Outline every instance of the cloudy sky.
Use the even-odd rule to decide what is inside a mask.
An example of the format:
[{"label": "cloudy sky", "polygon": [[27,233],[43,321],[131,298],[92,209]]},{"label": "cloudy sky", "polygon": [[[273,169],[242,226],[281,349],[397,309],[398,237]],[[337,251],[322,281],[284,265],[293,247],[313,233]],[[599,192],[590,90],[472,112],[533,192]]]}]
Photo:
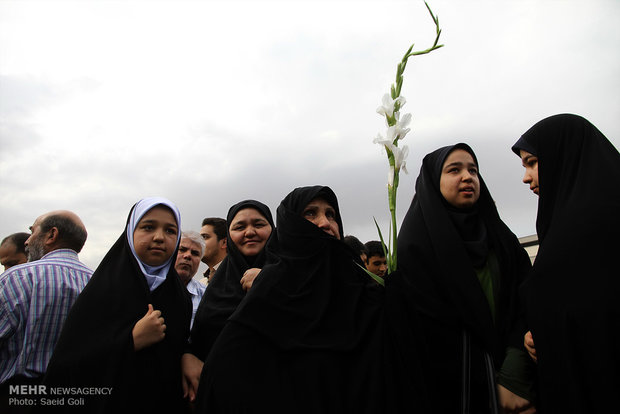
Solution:
[{"label": "cloudy sky", "polygon": [[[387,230],[387,156],[372,138],[385,131],[384,121],[375,111],[394,79],[396,65],[412,42],[416,51],[427,48],[434,41],[434,26],[422,1],[121,1],[0,1],[0,236],[27,230],[37,216],[57,208],[75,211],[84,221],[90,236],[80,258],[94,269],[123,230],[130,207],[143,196],[162,195],[176,202],[182,212],[182,228],[198,230],[203,216],[225,216],[229,206],[247,197],[261,200],[275,210],[280,200],[296,186],[322,184],[331,186],[339,197],[346,231],[365,241],[377,238],[373,217]],[[477,153],[481,170],[504,220],[519,237],[535,233],[536,198],[521,181],[523,169],[509,147],[535,122],[554,113],[572,112],[588,118],[619,148],[620,142],[620,2],[593,0],[477,1],[431,0],[430,5],[441,21],[443,49],[409,60],[402,93],[408,100],[402,111],[413,113],[412,130],[402,144],[409,144],[408,175],[401,175],[397,210],[400,223],[414,195],[414,183],[424,154],[444,145],[467,141]]]}]

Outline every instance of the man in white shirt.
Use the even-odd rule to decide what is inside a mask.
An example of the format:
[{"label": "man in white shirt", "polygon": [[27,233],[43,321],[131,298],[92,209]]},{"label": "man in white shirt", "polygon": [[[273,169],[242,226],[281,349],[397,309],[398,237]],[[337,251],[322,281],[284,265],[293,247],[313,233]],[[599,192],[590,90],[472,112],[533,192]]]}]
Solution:
[{"label": "man in white shirt", "polygon": [[193,309],[191,323],[193,324],[194,317],[201,299],[207,286],[202,284],[193,278],[199,267],[205,244],[200,234],[194,231],[182,232],[182,233],[175,264],[175,268],[181,280],[185,285],[191,296]]}]

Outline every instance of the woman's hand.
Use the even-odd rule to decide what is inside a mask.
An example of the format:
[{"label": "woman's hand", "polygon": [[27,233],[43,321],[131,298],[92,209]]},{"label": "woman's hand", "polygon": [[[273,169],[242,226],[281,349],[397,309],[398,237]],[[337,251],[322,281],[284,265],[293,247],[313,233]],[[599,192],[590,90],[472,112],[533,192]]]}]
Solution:
[{"label": "woman's hand", "polygon": [[535,347],[533,337],[531,331],[529,331],[525,334],[524,339],[524,345],[528,353],[532,359],[536,362],[537,362],[536,350]]},{"label": "woman's hand", "polygon": [[135,351],[143,349],[164,339],[165,335],[166,326],[159,310],[154,310],[152,304],[149,304],[147,312],[144,317],[139,320],[134,326],[132,333]]},{"label": "woman's hand", "polygon": [[189,402],[194,402],[196,397],[200,378],[204,363],[194,355],[190,353],[184,353],[181,360],[182,370],[182,375],[183,397],[189,397]]},{"label": "woman's hand", "polygon": [[531,402],[513,393],[501,385],[497,385],[498,392],[502,413],[507,414],[532,414],[536,413],[536,409]]},{"label": "woman's hand", "polygon": [[244,272],[243,276],[240,281],[241,284],[243,289],[247,292],[252,286],[254,279],[257,277],[261,270],[260,268],[250,268]]}]

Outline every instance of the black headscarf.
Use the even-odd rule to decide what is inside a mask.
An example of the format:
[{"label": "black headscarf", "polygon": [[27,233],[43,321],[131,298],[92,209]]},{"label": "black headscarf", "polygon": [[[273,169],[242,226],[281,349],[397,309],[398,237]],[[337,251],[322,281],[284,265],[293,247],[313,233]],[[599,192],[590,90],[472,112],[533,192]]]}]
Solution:
[{"label": "black headscarf", "polygon": [[[438,407],[443,406],[449,412],[458,410],[460,394],[462,331],[471,336],[472,346],[492,357],[497,367],[502,363],[507,344],[521,341],[519,333],[515,332],[517,317],[517,287],[529,269],[529,259],[515,236],[501,220],[484,180],[480,177],[480,197],[474,207],[460,210],[449,205],[440,192],[440,180],[443,164],[450,153],[457,149],[466,150],[477,161],[472,149],[463,143],[441,148],[425,156],[416,183],[416,192],[399,232],[398,243],[398,271],[394,278],[387,278],[388,301],[405,303],[403,312],[419,325],[411,336],[424,360],[425,381],[429,385],[431,402]],[[487,261],[489,251],[493,251],[498,260],[501,277],[493,287],[495,302],[495,321],[474,269]]]},{"label": "black headscarf", "polygon": [[257,200],[244,200],[232,206],[229,210],[227,216],[227,255],[218,268],[216,272],[212,277],[198,307],[192,329],[191,340],[191,352],[203,361],[227,320],[237,307],[246,294],[242,287],[240,281],[245,271],[252,267],[261,268],[269,255],[265,248],[257,256],[249,257],[242,254],[231,238],[229,229],[232,221],[240,210],[247,208],[252,208],[256,210],[268,221],[272,228],[272,236],[275,231],[275,225],[269,207]]},{"label": "black headscarf", "polygon": [[335,194],[327,186],[298,187],[284,199],[277,210],[277,262],[267,265],[220,335],[205,364],[198,395],[201,409],[211,412],[285,412],[308,413],[375,412],[383,400],[383,388],[372,384],[383,384],[381,357],[380,305],[382,290],[361,268],[359,256],[348,246],[301,216],[309,201],[321,197],[334,208],[339,229],[343,235],[342,222]]},{"label": "black headscarf", "polygon": [[[182,411],[184,406],[181,384],[180,360],[189,329],[191,314],[191,301],[173,266],[169,266],[164,280],[151,292],[145,271],[145,264],[138,261],[132,250],[128,229],[133,222],[137,223],[142,215],[155,206],[162,205],[168,207],[174,214],[178,224],[178,209],[170,202],[161,198],[150,198],[138,202],[130,212],[125,230],[103,259],[87,285],[77,299],[68,316],[50,362],[44,382],[49,387],[113,387],[112,395],[85,395],[85,404],[69,407],[65,405],[58,408],[63,412],[70,410],[91,413],[105,413],[119,411],[165,413]],[[149,304],[161,312],[166,324],[165,339],[139,351],[134,351],[132,331],[137,321],[145,316]],[[176,257],[176,249],[169,262],[174,264]],[[136,209],[141,211],[140,217],[135,216]]]},{"label": "black headscarf", "polygon": [[540,245],[533,269],[533,276],[523,288],[527,307],[527,321],[536,345],[543,409],[553,412],[605,412],[606,408],[615,405],[614,396],[620,386],[620,356],[620,309],[616,303],[620,294],[620,281],[617,258],[620,247],[620,193],[617,189],[620,178],[620,154],[601,132],[587,120],[577,115],[563,114],[543,119],[528,130],[512,148],[516,155],[521,148],[538,157],[539,202],[536,226]]},{"label": "black headscarf", "polygon": [[364,294],[370,278],[357,266],[357,258],[352,249],[340,240],[328,234],[302,216],[302,212],[308,203],[316,198],[322,198],[336,210],[336,221],[342,235],[343,227],[336,196],[329,187],[315,186],[297,188],[283,200],[277,210],[277,237],[279,262],[265,269],[257,290],[250,295],[231,319],[256,329],[282,349],[306,348],[319,348],[345,350],[355,346],[363,333],[355,320],[366,311],[361,307],[360,296]]}]

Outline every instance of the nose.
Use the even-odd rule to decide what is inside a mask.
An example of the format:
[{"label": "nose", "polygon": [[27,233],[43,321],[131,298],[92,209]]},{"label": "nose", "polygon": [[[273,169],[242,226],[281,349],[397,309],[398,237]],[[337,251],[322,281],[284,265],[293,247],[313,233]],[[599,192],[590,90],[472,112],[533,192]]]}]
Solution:
[{"label": "nose", "polygon": [[255,230],[254,226],[248,226],[246,229],[245,233],[245,237],[248,238],[254,236],[256,233],[256,228]]},{"label": "nose", "polygon": [[473,176],[470,172],[466,170],[463,174],[462,177],[462,181],[468,182],[473,180]]},{"label": "nose", "polygon": [[164,240],[164,231],[163,229],[159,229],[154,232],[153,239],[159,241]]},{"label": "nose", "polygon": [[320,228],[325,229],[329,229],[330,227],[330,223],[326,215],[323,214],[317,217],[317,226]]},{"label": "nose", "polygon": [[531,183],[532,179],[532,178],[528,171],[526,170],[523,177],[523,183],[527,184]]}]

